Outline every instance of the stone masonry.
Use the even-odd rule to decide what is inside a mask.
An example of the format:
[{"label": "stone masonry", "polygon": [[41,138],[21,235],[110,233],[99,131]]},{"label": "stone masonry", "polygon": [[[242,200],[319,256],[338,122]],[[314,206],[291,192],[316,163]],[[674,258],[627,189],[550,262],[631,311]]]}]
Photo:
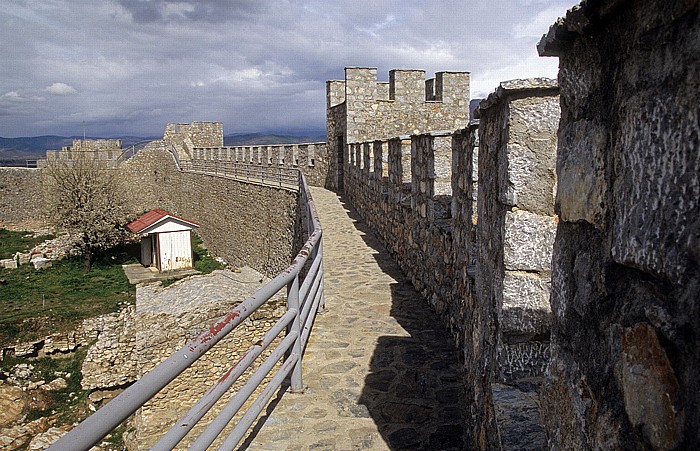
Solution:
[{"label": "stone masonry", "polygon": [[[504,446],[509,437],[506,431],[488,431],[495,425],[488,419],[493,417],[500,401],[495,398],[494,383],[520,386],[539,385],[549,356],[550,309],[549,304],[551,257],[556,225],[554,210],[556,132],[559,114],[558,89],[555,81],[546,79],[506,81],[481,104],[479,130],[479,176],[476,237],[475,302],[467,314],[474,328],[466,333],[468,338],[465,347],[467,392],[474,390],[477,399],[483,400],[472,407],[473,426],[487,425],[486,443],[478,429],[473,430],[472,439],[482,447]],[[500,435],[501,444],[495,439]]]},{"label": "stone masonry", "polygon": [[425,80],[425,70],[390,70],[388,83],[377,82],[377,68],[346,67],[344,81],[327,81],[327,134],[330,163],[326,186],[343,190],[343,175],[350,160],[346,152],[346,144],[366,142],[376,139],[384,140],[402,135],[422,133],[437,130],[454,130],[466,126],[469,116],[469,72],[438,72],[434,79]]},{"label": "stone masonry", "polygon": [[202,225],[198,232],[212,254],[222,258],[232,266],[249,266],[269,276],[273,275],[287,267],[296,252],[294,248],[297,237],[297,194],[286,190],[254,185],[223,178],[183,172],[179,170],[171,153],[167,151],[162,140],[151,144],[119,167],[122,180],[131,200],[131,210],[136,213],[159,207],[171,213],[192,219]]},{"label": "stone masonry", "polygon": [[700,307],[700,153],[698,108],[700,98],[700,1],[620,0],[609,2],[584,2],[551,28],[539,45],[540,54],[559,57],[562,106],[557,161],[558,185],[556,209],[560,217],[554,249],[551,305],[553,313],[552,356],[543,395],[543,405],[551,449],[696,449],[700,441],[700,393],[696,388],[700,365]]}]

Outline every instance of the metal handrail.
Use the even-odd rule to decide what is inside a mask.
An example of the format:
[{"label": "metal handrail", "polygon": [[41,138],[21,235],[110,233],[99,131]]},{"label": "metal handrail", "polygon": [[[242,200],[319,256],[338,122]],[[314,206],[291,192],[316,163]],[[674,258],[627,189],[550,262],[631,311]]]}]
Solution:
[{"label": "metal handrail", "polygon": [[262,410],[290,373],[290,388],[292,392],[303,392],[302,371],[302,357],[315,316],[323,297],[322,229],[304,174],[297,170],[297,181],[306,219],[305,223],[308,238],[290,266],[195,338],[57,441],[49,450],[82,450],[89,449],[125,420],[272,297],[283,288],[287,287],[287,312],[210,389],[155,445],[154,449],[172,449],[192,428],[282,331],[287,330],[286,336],[194,443],[194,449],[203,449],[210,445],[261,383],[277,362],[286,355],[283,363],[225,440],[221,449],[233,449],[243,437]]},{"label": "metal handrail", "polygon": [[251,183],[261,184],[267,186],[289,189],[296,191],[299,190],[299,169],[272,165],[239,163],[234,161],[220,160],[196,159],[189,159],[191,160],[182,161],[181,166],[183,170],[195,173],[221,176]]}]

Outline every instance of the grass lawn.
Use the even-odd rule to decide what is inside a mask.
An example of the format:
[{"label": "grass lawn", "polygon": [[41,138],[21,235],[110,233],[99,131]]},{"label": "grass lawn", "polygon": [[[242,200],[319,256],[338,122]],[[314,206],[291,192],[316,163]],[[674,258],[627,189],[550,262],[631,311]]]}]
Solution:
[{"label": "grass lawn", "polygon": [[[117,311],[121,302],[134,302],[134,288],[130,286],[120,264],[134,262],[124,248],[114,248],[109,256],[98,257],[89,274],[83,276],[83,262],[81,257],[77,257],[53,262],[53,267],[40,270],[34,269],[32,265],[23,265],[16,269],[0,269],[0,344],[6,345],[17,340],[27,341],[43,337],[55,332],[64,332],[74,330],[84,318]],[[8,231],[2,231],[6,237]]]},{"label": "grass lawn", "polygon": [[15,232],[4,229],[0,229],[0,259],[10,258],[17,252],[25,252],[47,239],[54,238],[51,236],[44,236],[34,237],[32,232]]}]

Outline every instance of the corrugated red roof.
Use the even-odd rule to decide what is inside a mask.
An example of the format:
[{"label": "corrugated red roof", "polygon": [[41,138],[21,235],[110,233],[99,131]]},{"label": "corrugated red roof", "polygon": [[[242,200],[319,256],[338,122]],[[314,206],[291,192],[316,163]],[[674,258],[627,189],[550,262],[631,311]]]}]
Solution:
[{"label": "corrugated red roof", "polygon": [[168,217],[177,219],[197,227],[201,226],[198,223],[181,217],[176,216],[159,209],[153,209],[125,226],[134,233],[140,233],[145,229],[159,222]]}]

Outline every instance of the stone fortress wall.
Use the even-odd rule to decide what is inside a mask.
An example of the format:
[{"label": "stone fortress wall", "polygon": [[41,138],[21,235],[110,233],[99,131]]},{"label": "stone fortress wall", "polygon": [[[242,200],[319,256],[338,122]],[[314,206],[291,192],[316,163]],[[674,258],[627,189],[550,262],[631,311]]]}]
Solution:
[{"label": "stone fortress wall", "polygon": [[55,161],[69,162],[78,158],[88,158],[102,161],[112,165],[117,165],[120,158],[123,152],[121,140],[115,139],[74,139],[71,146],[65,146],[60,150],[46,150],[46,158],[37,160],[37,166],[41,168]]},{"label": "stone fortress wall", "polygon": [[278,168],[289,168],[302,170],[309,184],[315,186],[324,186],[328,171],[328,160],[325,142],[314,143],[240,146],[225,146],[197,147],[193,148],[192,159],[197,160],[218,161],[271,169]]},{"label": "stone fortress wall", "polygon": [[559,57],[562,107],[557,158],[558,184],[556,210],[560,217],[554,246],[551,305],[553,313],[552,350],[542,401],[551,448],[660,449],[695,449],[700,442],[700,393],[697,389],[697,377],[700,372],[700,182],[700,1],[647,1],[585,2],[553,27],[539,45],[541,55]]},{"label": "stone fortress wall", "polygon": [[[618,1],[604,7],[589,1],[572,10],[541,43],[542,54],[560,56],[561,124],[555,86],[543,79],[504,84],[481,105],[478,138],[474,126],[452,133],[453,149],[451,216],[447,222],[436,190],[444,132],[387,138],[381,133],[354,144],[351,101],[339,104],[342,89],[328,83],[329,135],[346,121],[341,173],[346,196],[396,256],[403,269],[450,326],[456,339],[463,345],[468,406],[468,442],[475,448],[497,448],[532,442],[525,429],[507,432],[508,400],[517,397],[503,382],[519,389],[545,375],[541,401],[544,430],[552,448],[684,449],[700,442],[697,390],[693,388],[700,361],[697,346],[700,284],[698,266],[700,171],[698,105],[698,2],[665,3],[652,0],[641,2]],[[472,150],[478,140],[478,176],[476,216],[469,181],[473,170]],[[468,227],[475,215],[476,228]]]},{"label": "stone fortress wall", "polygon": [[297,193],[282,189],[271,188],[213,176],[181,172],[165,141],[156,141],[118,167],[125,187],[129,195],[131,210],[137,213],[147,211],[155,207],[192,220],[202,225],[197,231],[212,254],[223,259],[232,266],[249,266],[269,276],[273,276],[288,266],[296,252],[294,248],[297,241]]},{"label": "stone fortress wall", "polygon": [[[507,448],[522,442],[543,444],[544,433],[552,449],[682,449],[700,443],[700,400],[694,386],[700,364],[699,336],[700,188],[698,47],[700,6],[697,1],[677,2],[616,0],[604,4],[590,0],[571,10],[540,43],[541,54],[560,57],[559,86],[541,79],[503,83],[481,106],[479,124],[468,122],[468,74],[451,73],[462,84],[461,101],[439,105],[439,93],[445,100],[445,74],[419,87],[422,71],[394,71],[389,84],[376,82],[375,69],[347,68],[345,81],[327,83],[328,136],[326,186],[339,188],[396,257],[404,271],[448,325],[464,356],[468,444],[475,449]],[[165,151],[140,154],[145,169],[132,169],[153,200],[167,204],[186,217],[200,191],[170,199],[161,187],[168,176],[178,188],[192,182],[183,174],[170,174]],[[540,413],[531,391],[543,377]],[[433,114],[435,121],[427,124],[410,118],[412,110],[417,116]],[[211,201],[227,194],[223,187],[212,190]],[[221,148],[223,144],[204,144],[201,148]]]},{"label": "stone fortress wall", "polygon": [[466,126],[469,118],[469,98],[463,94],[469,91],[469,72],[438,72],[433,79],[425,80],[425,70],[390,70],[388,83],[377,82],[377,68],[346,67],[344,81],[327,81],[327,128],[328,152],[330,159],[329,172],[326,187],[333,189],[343,188],[342,169],[347,162],[342,160],[344,145],[349,144],[437,130],[453,130]]},{"label": "stone fortress wall", "polygon": [[[344,192],[350,202],[395,256],[403,271],[450,328],[455,341],[465,356],[465,385],[469,399],[479,400],[469,407],[468,424],[488,427],[487,436],[523,440],[496,426],[495,408],[504,409],[494,390],[502,397],[527,399],[535,414],[530,421],[540,434],[530,440],[543,442],[543,432],[536,414],[536,392],[532,387],[540,383],[549,357],[550,312],[549,300],[552,247],[556,225],[554,209],[556,135],[559,113],[557,84],[552,80],[534,79],[503,83],[496,92],[482,103],[480,123],[452,132],[436,132],[347,145]],[[482,435],[478,428],[469,434],[475,438]],[[478,195],[478,208],[474,201],[476,191]]]}]

